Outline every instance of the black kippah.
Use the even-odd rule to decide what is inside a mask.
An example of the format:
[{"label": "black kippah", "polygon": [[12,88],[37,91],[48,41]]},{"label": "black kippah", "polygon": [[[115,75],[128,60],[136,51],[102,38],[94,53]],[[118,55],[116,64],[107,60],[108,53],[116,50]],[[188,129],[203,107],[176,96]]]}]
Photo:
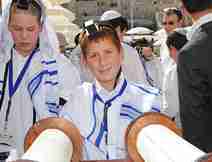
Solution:
[{"label": "black kippah", "polygon": [[84,29],[87,33],[87,35],[92,35],[98,31],[97,25],[95,24],[93,20],[89,20],[85,22],[83,26],[84,26]]},{"label": "black kippah", "polygon": [[16,4],[17,8],[25,10],[28,10],[29,6],[29,2],[30,4],[29,0],[17,0]]}]

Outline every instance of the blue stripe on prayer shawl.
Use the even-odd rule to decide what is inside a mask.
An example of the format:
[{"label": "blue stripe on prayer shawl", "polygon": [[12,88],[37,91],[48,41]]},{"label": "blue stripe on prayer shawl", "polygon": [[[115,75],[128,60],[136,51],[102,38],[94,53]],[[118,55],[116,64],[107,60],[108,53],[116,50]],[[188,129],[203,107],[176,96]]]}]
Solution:
[{"label": "blue stripe on prayer shawl", "polygon": [[[43,71],[37,75],[34,79],[32,79],[28,85],[28,89],[30,93],[31,97],[32,97],[39,86],[41,82],[43,77],[46,73],[47,76],[47,74],[51,76],[57,75],[58,73],[58,71],[57,70],[51,71],[45,70]],[[58,85],[56,84],[50,84],[53,86]]]},{"label": "blue stripe on prayer shawl", "polygon": [[98,148],[100,145],[100,143],[105,131],[105,129],[108,129],[106,128],[105,127],[105,123],[101,123],[100,133],[99,134],[96,139],[95,144]]},{"label": "blue stripe on prayer shawl", "polygon": [[123,113],[128,114],[134,118],[134,119],[138,117],[139,116],[141,115],[139,114],[126,109],[124,110],[122,109],[120,113],[120,114]]},{"label": "blue stripe on prayer shawl", "polygon": [[53,85],[53,86],[58,84],[58,82],[49,81],[45,81],[45,84],[48,84]]},{"label": "blue stripe on prayer shawl", "polygon": [[157,92],[153,92],[147,89],[146,89],[143,87],[142,86],[133,84],[134,86],[145,92],[149,94],[152,94],[158,96],[159,95],[159,91]]},{"label": "blue stripe on prayer shawl", "polygon": [[49,112],[54,114],[58,115],[58,112],[51,109],[49,109]]},{"label": "blue stripe on prayer shawl", "polygon": [[57,104],[55,103],[48,102],[44,103],[48,106],[48,111],[55,114],[59,115],[59,108]]},{"label": "blue stripe on prayer shawl", "polygon": [[44,73],[45,74],[49,74],[51,76],[59,74],[58,73],[58,71],[57,70],[51,71],[46,70]]},{"label": "blue stripe on prayer shawl", "polygon": [[122,104],[122,107],[126,108],[137,113],[137,114],[142,115],[143,113],[138,110],[130,105]]},{"label": "blue stripe on prayer shawl", "polygon": [[128,114],[124,113],[120,113],[121,117],[122,116],[128,117],[133,120],[136,119]]},{"label": "blue stripe on prayer shawl", "polygon": [[41,71],[41,73],[37,75],[34,79],[32,79],[28,85],[28,90],[30,93],[31,99],[34,94],[36,90],[39,86],[41,82],[43,77],[43,73]]},{"label": "blue stripe on prayer shawl", "polygon": [[40,63],[45,64],[47,65],[56,63],[56,60],[51,60],[53,61],[43,61]]},{"label": "blue stripe on prayer shawl", "polygon": [[0,95],[2,95],[2,91],[0,91]]},{"label": "blue stripe on prayer shawl", "polygon": [[143,114],[143,113],[137,110],[131,106],[129,105],[122,105],[122,108],[120,114],[128,114],[132,119],[136,119],[138,117]]},{"label": "blue stripe on prayer shawl", "polygon": [[53,106],[57,106],[57,104],[56,103],[46,102],[45,104]]},{"label": "blue stripe on prayer shawl", "polygon": [[153,107],[151,108],[153,112],[160,112],[160,109],[155,107]]}]

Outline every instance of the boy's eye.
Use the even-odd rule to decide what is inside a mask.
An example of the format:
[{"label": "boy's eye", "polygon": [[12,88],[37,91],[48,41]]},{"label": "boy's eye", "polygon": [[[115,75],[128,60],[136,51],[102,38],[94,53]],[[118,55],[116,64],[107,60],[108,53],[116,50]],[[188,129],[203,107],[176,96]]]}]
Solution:
[{"label": "boy's eye", "polygon": [[87,53],[87,58],[93,58],[97,57],[97,54],[95,53],[89,53],[88,55]]},{"label": "boy's eye", "polygon": [[21,31],[22,29],[22,28],[15,26],[11,28],[13,28],[13,30],[17,31]]},{"label": "boy's eye", "polygon": [[30,31],[34,31],[34,29],[35,28],[31,27],[26,30]]},{"label": "boy's eye", "polygon": [[112,50],[105,50],[105,53],[108,54],[112,54]]}]

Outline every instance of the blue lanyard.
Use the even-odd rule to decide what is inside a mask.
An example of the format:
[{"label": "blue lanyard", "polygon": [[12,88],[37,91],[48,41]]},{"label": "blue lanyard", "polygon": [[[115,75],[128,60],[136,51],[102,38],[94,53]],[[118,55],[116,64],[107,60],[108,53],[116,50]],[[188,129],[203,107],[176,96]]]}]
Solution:
[{"label": "blue lanyard", "polygon": [[10,111],[11,103],[12,102],[11,99],[12,97],[15,93],[20,85],[21,81],[22,81],[25,74],[27,70],[28,69],[32,59],[37,50],[37,48],[33,50],[29,57],[24,65],[24,66],[19,75],[18,76],[17,81],[16,79],[14,86],[13,83],[13,47],[11,50],[11,57],[8,63],[8,72],[9,78],[8,82],[9,86],[9,99],[6,111],[5,123],[6,122],[7,124]]},{"label": "blue lanyard", "polygon": [[28,69],[32,59],[35,54],[37,50],[37,48],[33,50],[29,57],[24,65],[24,66],[18,76],[16,82],[15,80],[15,84],[13,84],[13,58],[12,60],[13,56],[13,49],[11,49],[11,58],[9,62],[8,68],[9,72],[9,97],[11,98],[15,93],[20,85],[21,81],[22,81],[27,70]]},{"label": "blue lanyard", "polygon": [[[108,141],[108,125],[107,116],[109,107],[111,106],[113,101],[123,94],[123,93],[127,86],[127,82],[126,79],[125,79],[123,84],[118,94],[117,94],[110,99],[105,102],[104,101],[99,95],[96,90],[96,88],[94,84],[93,84],[92,88],[93,94],[92,107],[94,118],[94,124],[93,128],[91,132],[88,136],[87,139],[89,139],[91,137],[95,130],[96,126],[96,121],[95,108],[95,104],[96,100],[98,100],[103,103],[104,103],[104,112],[103,119],[100,130],[101,130],[98,135],[95,143],[98,148],[100,143],[100,142],[103,136],[104,132],[106,132],[106,136],[105,141],[107,145]],[[109,159],[109,156],[107,152],[107,159]]]}]

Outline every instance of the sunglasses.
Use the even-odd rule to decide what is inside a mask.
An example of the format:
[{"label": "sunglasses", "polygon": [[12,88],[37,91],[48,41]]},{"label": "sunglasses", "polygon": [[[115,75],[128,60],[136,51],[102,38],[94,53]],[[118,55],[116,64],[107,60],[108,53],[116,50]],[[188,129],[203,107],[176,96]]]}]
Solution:
[{"label": "sunglasses", "polygon": [[176,24],[172,21],[168,21],[170,22],[163,22],[161,23],[165,26],[166,25],[172,25]]}]

